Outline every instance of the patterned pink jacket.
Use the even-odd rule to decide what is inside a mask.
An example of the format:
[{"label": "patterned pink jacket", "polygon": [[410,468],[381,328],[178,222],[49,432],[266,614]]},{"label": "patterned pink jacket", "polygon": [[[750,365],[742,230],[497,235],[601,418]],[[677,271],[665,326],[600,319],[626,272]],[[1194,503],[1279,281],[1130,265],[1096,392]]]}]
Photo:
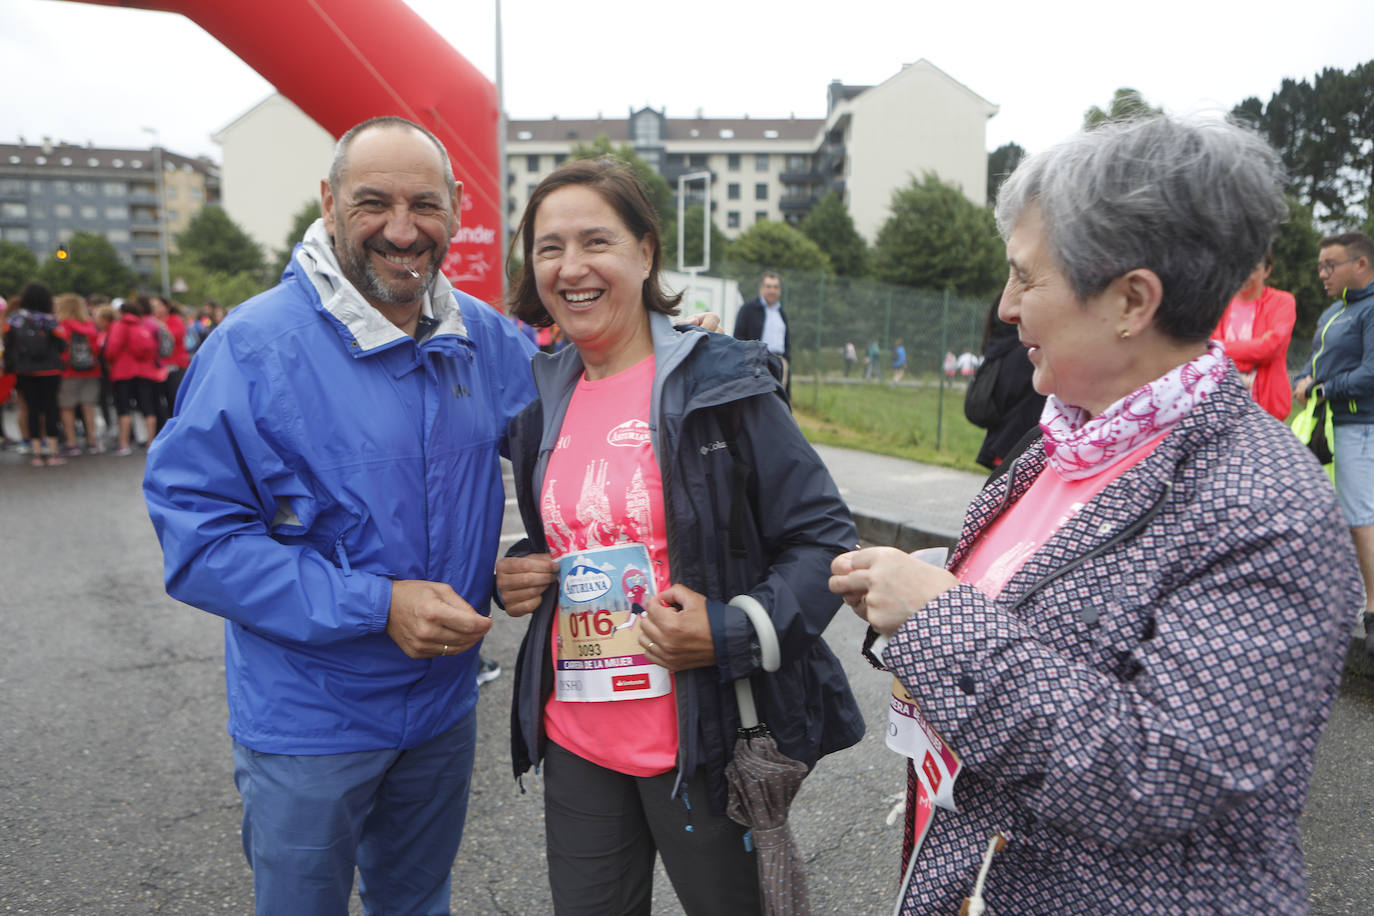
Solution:
[{"label": "patterned pink jacket", "polygon": [[[956,792],[957,813],[936,809],[902,912],[952,914],[970,892],[989,837],[1000,830],[1009,844],[993,861],[985,892],[988,913],[1303,913],[1308,905],[1298,827],[1317,743],[1337,690],[1350,623],[1362,595],[1355,554],[1326,476],[1291,432],[1255,404],[1232,370],[1219,388],[1179,424],[1147,458],[1107,487],[1030,558],[995,601],[965,585],[950,591],[913,616],[890,641],[884,659],[965,761]],[[972,502],[952,563],[958,563],[1004,506],[1022,495],[1046,464],[1038,442]]]}]

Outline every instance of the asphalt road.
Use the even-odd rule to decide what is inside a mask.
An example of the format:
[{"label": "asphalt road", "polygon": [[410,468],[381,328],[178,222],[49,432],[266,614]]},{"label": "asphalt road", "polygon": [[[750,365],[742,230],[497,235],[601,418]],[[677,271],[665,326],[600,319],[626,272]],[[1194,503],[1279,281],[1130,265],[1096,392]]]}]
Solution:
[{"label": "asphalt road", "polygon": [[[0,569],[0,613],[5,641],[0,657],[0,913],[73,914],[250,913],[252,880],[238,844],[239,799],[232,783],[223,689],[222,624],[218,619],[170,600],[162,591],[159,549],[141,502],[142,452],[131,458],[88,457],[61,468],[32,469],[11,453],[0,454],[0,518],[5,536]],[[891,911],[901,824],[885,821],[904,783],[902,762],[880,740],[888,681],[857,657],[860,621],[842,611],[826,635],[846,664],[871,730],[858,747],[823,760],[797,797],[793,820],[818,914],[879,914]],[[510,675],[523,624],[501,617],[485,647],[507,672],[482,690],[479,747],[467,833],[454,870],[454,914],[540,914],[550,912],[542,850],[541,778],[527,775],[523,794],[510,772],[508,734]],[[1352,680],[1340,699],[1322,746],[1303,828],[1316,914],[1369,914],[1374,893],[1374,695],[1366,681]],[[661,871],[654,912],[680,913]]]}]

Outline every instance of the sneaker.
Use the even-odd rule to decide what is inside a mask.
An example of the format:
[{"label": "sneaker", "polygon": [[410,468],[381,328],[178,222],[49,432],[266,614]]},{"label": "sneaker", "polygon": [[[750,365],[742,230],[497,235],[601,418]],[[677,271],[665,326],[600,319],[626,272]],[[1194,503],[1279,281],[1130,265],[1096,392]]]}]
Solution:
[{"label": "sneaker", "polygon": [[495,679],[501,675],[501,667],[496,661],[479,655],[479,665],[476,677],[476,684],[480,686]]},{"label": "sneaker", "polygon": [[68,463],[66,458],[58,455],[50,455],[46,457],[46,465],[49,467],[60,466]]},{"label": "sneaker", "polygon": [[132,456],[133,450],[128,446],[120,446],[115,449],[113,453],[115,456],[122,457]]},{"label": "sneaker", "polygon": [[107,450],[103,444],[97,442],[88,446],[87,453],[91,455],[97,455],[102,454]]},{"label": "sneaker", "polygon": [[73,445],[71,446],[64,446],[60,449],[59,454],[64,457],[74,457],[79,456],[83,453],[80,447]]},{"label": "sneaker", "polygon": [[35,455],[30,460],[30,467],[45,467],[43,456]]}]

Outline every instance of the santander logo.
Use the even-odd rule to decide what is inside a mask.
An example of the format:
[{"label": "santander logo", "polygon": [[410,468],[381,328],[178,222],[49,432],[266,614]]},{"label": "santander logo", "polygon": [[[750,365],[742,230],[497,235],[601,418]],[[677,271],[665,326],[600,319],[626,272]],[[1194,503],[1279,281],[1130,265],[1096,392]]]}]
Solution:
[{"label": "santander logo", "polygon": [[636,447],[645,445],[651,441],[649,424],[641,419],[630,419],[611,429],[606,436],[608,444],[619,447]]}]

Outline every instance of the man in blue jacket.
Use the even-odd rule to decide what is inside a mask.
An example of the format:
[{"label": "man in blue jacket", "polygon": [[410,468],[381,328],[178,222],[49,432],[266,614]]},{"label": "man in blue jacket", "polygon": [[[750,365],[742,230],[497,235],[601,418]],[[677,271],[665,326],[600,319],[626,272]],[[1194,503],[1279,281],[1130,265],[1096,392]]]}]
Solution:
[{"label": "man in blue jacket", "polygon": [[1365,233],[1351,232],[1325,238],[1320,242],[1318,272],[1327,294],[1337,299],[1319,318],[1309,362],[1310,373],[1298,381],[1293,394],[1304,404],[1309,395],[1328,401],[1335,440],[1332,444],[1337,495],[1353,537],[1365,587],[1366,606],[1363,612],[1367,651],[1374,656],[1374,243]]},{"label": "man in blue jacket", "polygon": [[258,913],[345,913],[356,866],[365,911],[448,912],[452,864],[462,836],[476,735],[476,673],[504,507],[498,452],[507,422],[533,398],[528,340],[496,311],[451,287],[439,270],[458,223],[462,190],[437,137],[404,119],[381,117],[344,134],[321,192],[323,217],[309,229],[277,286],[239,306],[198,351],[180,390],[176,413],[150,450],[143,489],[163,548],[168,594],[226,619],[226,676],[236,781],[243,800],[242,844],[254,874]]}]

